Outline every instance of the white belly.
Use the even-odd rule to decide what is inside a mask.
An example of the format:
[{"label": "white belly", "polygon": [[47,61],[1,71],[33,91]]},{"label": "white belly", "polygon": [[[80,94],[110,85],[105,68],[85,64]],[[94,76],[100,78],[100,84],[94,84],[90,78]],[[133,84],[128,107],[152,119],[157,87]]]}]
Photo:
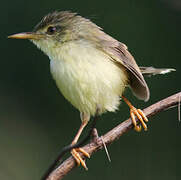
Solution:
[{"label": "white belly", "polygon": [[54,59],[54,57],[49,57],[51,58],[50,65],[52,74],[60,91],[70,103],[74,106],[80,111],[91,115],[95,115],[96,109],[98,106],[102,114],[104,111],[114,111],[118,108],[120,101],[120,96],[123,92],[126,85],[127,79],[125,74],[122,69],[117,66],[105,55],[100,51],[96,50],[92,47],[81,46],[72,44],[62,49],[58,59]]}]

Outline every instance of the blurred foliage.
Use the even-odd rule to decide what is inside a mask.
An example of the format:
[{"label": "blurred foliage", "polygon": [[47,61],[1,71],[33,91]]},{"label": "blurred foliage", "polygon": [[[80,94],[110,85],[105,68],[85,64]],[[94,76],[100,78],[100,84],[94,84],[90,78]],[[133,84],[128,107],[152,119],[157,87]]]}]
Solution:
[{"label": "blurred foliage", "polygon": [[[128,45],[129,49],[136,59],[138,64],[144,66],[167,67],[177,68],[177,71],[167,75],[163,75],[146,78],[151,92],[151,97],[149,102],[145,103],[136,99],[128,90],[125,95],[138,107],[143,108],[161,99],[180,91],[181,87],[180,78],[181,52],[180,48],[181,16],[181,8],[179,0],[154,0],[150,1],[140,0],[102,1],[93,0],[89,1],[77,0],[69,0],[65,1],[55,0],[51,1],[43,0],[34,0],[29,1],[17,0],[1,1],[1,35],[0,86],[0,162],[0,179],[7,180],[39,180],[45,170],[56,156],[62,147],[70,143],[80,124],[79,112],[70,105],[59,92],[55,84],[50,75],[49,68],[49,61],[47,57],[28,41],[14,40],[7,39],[8,35],[18,32],[27,31],[31,31],[34,25],[47,13],[56,10],[71,10],[79,13],[83,16],[87,17],[103,28],[109,34]],[[181,178],[181,173],[180,169],[181,163],[181,130],[176,107],[160,114],[150,119],[148,132],[137,133],[132,131],[120,138],[120,140],[108,147],[113,162],[109,163],[104,151],[99,152],[86,161],[90,171],[86,172],[83,168],[78,168],[64,179],[77,179],[81,180],[86,179],[118,179],[133,180],[131,179],[148,180],[156,179],[163,180],[176,180]],[[128,107],[122,102],[119,112],[113,113],[108,113],[102,116],[97,126],[100,135],[106,132],[121,121],[126,119],[129,115]]]}]

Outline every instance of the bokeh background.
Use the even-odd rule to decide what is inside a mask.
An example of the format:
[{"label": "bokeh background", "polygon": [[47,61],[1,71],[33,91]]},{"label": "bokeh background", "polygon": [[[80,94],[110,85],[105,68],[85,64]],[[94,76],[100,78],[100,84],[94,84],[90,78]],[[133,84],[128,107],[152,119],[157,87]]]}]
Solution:
[{"label": "bokeh background", "polygon": [[[15,40],[7,39],[7,36],[14,33],[26,31],[31,31],[34,25],[46,14],[55,10],[71,10],[91,19],[108,33],[120,41],[128,45],[129,49],[136,59],[138,64],[143,66],[166,67],[176,68],[177,71],[169,74],[145,78],[151,90],[151,97],[149,102],[145,103],[136,99],[128,90],[126,95],[133,103],[137,107],[144,108],[161,99],[180,91],[181,87],[181,0],[151,0],[153,1],[139,0],[101,1],[93,0],[88,1],[82,0],[69,0],[65,1],[55,0],[33,0],[29,1],[21,0],[9,0],[1,2],[0,11],[0,25],[1,29],[0,36],[1,41],[0,44],[1,53],[0,62],[0,179],[7,180],[39,180],[49,165],[55,158],[60,151],[62,147],[70,143],[80,124],[79,112],[70,105],[59,92],[49,72],[49,59],[31,43],[26,40]],[[178,120],[178,112],[176,107],[150,118],[149,127],[149,131],[138,133],[131,131],[110,146],[108,148],[112,161],[110,164],[103,150],[93,155],[90,160],[86,160],[89,171],[85,171],[82,167],[78,168],[65,177],[65,179],[75,180],[94,179],[119,179],[130,180],[134,179],[145,180],[159,179],[160,180],[176,180],[181,179],[181,125]],[[103,115],[97,125],[100,136],[124,120],[128,118],[129,112],[127,105],[122,103],[118,112]]]}]

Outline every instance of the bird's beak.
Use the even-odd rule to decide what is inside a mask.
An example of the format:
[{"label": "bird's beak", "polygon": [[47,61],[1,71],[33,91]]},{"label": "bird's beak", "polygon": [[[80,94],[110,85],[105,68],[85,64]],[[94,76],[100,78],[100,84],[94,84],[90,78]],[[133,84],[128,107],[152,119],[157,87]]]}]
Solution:
[{"label": "bird's beak", "polygon": [[44,35],[43,34],[39,34],[34,32],[22,32],[24,33],[19,33],[8,36],[8,38],[17,39],[31,39],[38,40],[44,37]]}]

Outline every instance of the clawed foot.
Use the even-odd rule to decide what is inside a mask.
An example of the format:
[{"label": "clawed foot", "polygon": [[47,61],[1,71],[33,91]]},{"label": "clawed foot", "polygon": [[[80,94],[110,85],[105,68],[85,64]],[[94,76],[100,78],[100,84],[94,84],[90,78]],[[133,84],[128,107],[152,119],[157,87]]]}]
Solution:
[{"label": "clawed foot", "polygon": [[[122,97],[125,102],[126,102],[130,109],[130,113],[131,117],[134,127],[135,130],[139,132],[141,131],[141,126],[142,125],[145,131],[147,131],[147,126],[145,122],[148,122],[148,119],[147,118],[141,109],[136,109],[128,100],[128,99],[123,96]],[[138,125],[137,124],[135,116],[136,117],[137,117],[141,124],[141,125]]]},{"label": "clawed foot", "polygon": [[[136,109],[133,105],[130,109],[130,113],[132,121],[134,125],[134,129],[139,132],[141,131],[141,126],[142,125],[145,131],[147,131],[147,126],[145,122],[148,122],[148,119],[147,118],[141,109]],[[141,125],[138,125],[137,124],[135,117],[135,116],[137,117],[141,124]]]},{"label": "clawed foot", "polygon": [[86,151],[81,148],[75,148],[71,150],[71,153],[74,158],[79,166],[81,164],[87,171],[88,169],[86,165],[85,162],[81,157],[79,153],[79,152],[83,153],[83,155],[89,158],[90,158],[90,156]]}]

